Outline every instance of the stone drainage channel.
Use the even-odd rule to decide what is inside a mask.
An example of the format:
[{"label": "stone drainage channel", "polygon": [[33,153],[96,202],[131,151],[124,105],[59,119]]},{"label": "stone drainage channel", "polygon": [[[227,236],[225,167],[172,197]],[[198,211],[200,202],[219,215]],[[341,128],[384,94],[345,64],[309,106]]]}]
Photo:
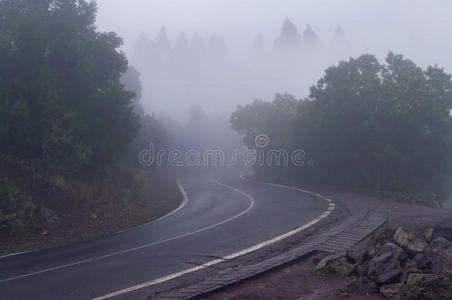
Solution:
[{"label": "stone drainage channel", "polygon": [[317,250],[331,253],[345,250],[353,246],[365,238],[381,226],[387,220],[387,212],[383,209],[362,209],[356,211],[345,221],[332,229],[322,233],[307,243],[276,256],[257,263],[244,265],[221,272],[206,279],[188,286],[161,293],[151,299],[200,299],[211,293],[251,278],[294,261]]}]

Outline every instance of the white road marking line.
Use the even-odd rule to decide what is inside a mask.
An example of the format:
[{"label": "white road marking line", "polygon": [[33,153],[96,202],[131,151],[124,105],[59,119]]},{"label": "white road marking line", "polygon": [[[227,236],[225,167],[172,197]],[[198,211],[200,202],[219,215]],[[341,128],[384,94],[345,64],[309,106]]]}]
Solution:
[{"label": "white road marking line", "polygon": [[40,250],[28,250],[30,251],[25,251],[21,252],[13,253],[1,256],[0,255],[0,259],[6,258],[19,255],[38,251]]},{"label": "white road marking line", "polygon": [[170,216],[174,214],[180,210],[187,204],[188,200],[188,196],[185,190],[182,185],[181,185],[179,180],[178,179],[177,183],[180,191],[183,196],[183,200],[181,204],[178,208],[171,212],[159,218],[152,222],[152,223],[157,222]]},{"label": "white road marking line", "polygon": [[[115,256],[132,252],[171,241],[186,237],[195,234],[206,231],[219,226],[236,219],[240,217],[246,213],[253,208],[254,204],[254,199],[247,197],[250,201],[249,206],[245,210],[234,216],[209,226],[190,232],[174,237],[163,240],[124,250],[116,252],[101,256],[91,258],[79,261],[72,263],[50,268],[45,269],[38,271],[0,280],[0,284],[1,283],[24,278],[57,270],[99,260]],[[212,179],[215,183],[219,183]]]},{"label": "white road marking line", "polygon": [[[103,300],[125,294],[170,280],[212,266],[220,263],[226,260],[230,260],[255,251],[270,245],[274,244],[292,236],[314,225],[331,214],[335,207],[334,203],[330,199],[328,209],[323,214],[304,225],[286,233],[251,247],[229,255],[224,257],[221,259],[216,259],[199,266],[194,267],[156,279],[146,282],[105,295],[94,298],[91,300]],[[249,194],[231,186],[222,183],[212,178],[210,179],[219,185],[233,190],[249,198],[254,203],[254,198]],[[277,186],[293,190],[297,190],[305,193],[314,194],[314,193],[291,187],[288,187],[280,185],[275,185]],[[327,200],[324,196],[319,195],[320,198]],[[268,185],[274,185],[273,183]]]}]

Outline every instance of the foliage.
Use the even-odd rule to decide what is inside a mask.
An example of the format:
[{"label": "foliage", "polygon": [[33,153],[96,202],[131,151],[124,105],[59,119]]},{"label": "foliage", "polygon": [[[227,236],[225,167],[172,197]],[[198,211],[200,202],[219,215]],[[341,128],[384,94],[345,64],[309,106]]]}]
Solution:
[{"label": "foliage", "polygon": [[0,231],[23,227],[32,218],[35,211],[35,207],[31,201],[29,194],[28,197],[20,186],[4,176],[0,176]]},{"label": "foliage", "polygon": [[400,55],[389,53],[385,64],[380,64],[374,56],[368,55],[342,62],[327,69],[324,76],[312,87],[309,99],[297,101],[296,105],[285,106],[290,110],[277,109],[277,104],[258,101],[244,107],[240,107],[232,116],[231,122],[234,129],[245,134],[245,142],[249,144],[255,133],[268,133],[272,139],[288,141],[288,149],[300,148],[306,151],[308,157],[314,164],[308,167],[286,170],[292,176],[305,181],[389,190],[416,191],[434,191],[444,196],[450,191],[450,186],[452,142],[451,138],[452,120],[450,113],[452,106],[452,85],[451,76],[435,65],[424,70],[411,61]]},{"label": "foliage", "polygon": [[138,128],[138,120],[131,105],[133,93],[125,90],[120,82],[120,77],[127,69],[127,61],[123,53],[117,51],[123,41],[114,33],[105,33],[97,32],[95,27],[96,3],[82,0],[3,0],[0,3],[0,152],[27,160],[41,160],[64,173],[101,165],[119,158],[135,135]]},{"label": "foliage", "polygon": [[168,136],[162,125],[160,123],[153,115],[146,114],[145,110],[140,102],[142,97],[142,85],[140,79],[141,74],[133,66],[129,66],[128,71],[121,76],[121,81],[127,91],[128,90],[134,92],[134,97],[132,101],[133,109],[136,115],[140,117],[140,128],[136,137],[129,145],[127,150],[127,160],[134,166],[140,166],[138,158],[140,152],[149,149],[151,143],[153,144],[156,151],[168,145]]},{"label": "foliage", "polygon": [[[245,135],[244,140],[245,144],[251,149],[256,149],[256,139],[258,135],[264,134],[269,137],[270,144],[264,149],[258,149],[267,153],[267,149],[292,149],[293,145],[291,139],[298,101],[292,96],[288,94],[277,94],[273,102],[270,103],[259,100],[254,101],[251,105],[239,106],[237,110],[233,113],[230,120],[232,124],[232,128],[240,133]],[[277,177],[284,176],[284,173],[287,172],[286,166],[268,166],[261,164],[256,164],[254,168],[259,175],[265,174],[268,176]]]},{"label": "foliage", "polygon": [[296,115],[295,113],[298,101],[292,96],[288,94],[277,94],[273,102],[270,103],[259,100],[255,100],[253,104],[244,106],[239,106],[235,112],[231,116],[232,128],[238,132],[245,135],[244,140],[246,145],[251,148],[255,148],[255,138],[260,134],[265,134],[269,136],[273,147],[288,147],[291,143],[289,139],[292,131],[292,123]]},{"label": "foliage", "polygon": [[129,65],[127,72],[123,74],[121,78],[121,82],[126,90],[131,91],[135,94],[132,100],[132,105],[134,109],[135,114],[141,117],[145,115],[145,111],[143,107],[140,102],[142,95],[142,84],[140,79],[141,73],[134,67]]}]

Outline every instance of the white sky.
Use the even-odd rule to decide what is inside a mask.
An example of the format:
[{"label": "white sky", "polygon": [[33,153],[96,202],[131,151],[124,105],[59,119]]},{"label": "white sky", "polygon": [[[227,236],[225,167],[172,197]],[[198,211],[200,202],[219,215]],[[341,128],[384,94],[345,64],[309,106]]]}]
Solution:
[{"label": "white sky", "polygon": [[[352,56],[358,56],[365,53],[375,54],[382,63],[389,50],[403,54],[421,66],[437,64],[452,74],[452,0],[250,0],[97,0],[99,9],[97,22],[99,31],[116,31],[125,41],[124,51],[131,57],[139,33],[145,33],[150,39],[154,39],[162,26],[166,27],[173,42],[182,31],[190,38],[193,33],[198,33],[205,38],[215,34],[221,34],[225,39],[230,53],[236,62],[244,61],[250,55],[251,44],[257,33],[262,33],[268,50],[272,48],[273,43],[279,34],[284,19],[288,17],[297,25],[300,33],[309,25],[315,30],[324,45],[328,45],[332,39],[335,28],[341,24],[352,47]],[[245,91],[228,96],[229,88],[219,89],[215,95],[220,95],[200,104],[208,110],[232,111],[237,103],[249,102],[258,97],[270,101],[273,93],[286,91],[298,97],[307,97],[308,88],[302,87],[301,80],[309,81],[309,85],[314,84],[314,79],[301,78],[297,75],[292,79],[296,84],[299,79],[301,84],[288,88],[286,79],[277,80],[270,79],[255,90]],[[169,100],[154,94],[166,94],[165,85],[179,86],[177,81],[171,82],[171,78],[161,83],[142,74],[142,80],[144,87],[144,96],[142,102],[149,112],[164,112],[173,111],[177,108],[185,112],[190,105],[199,105],[199,94],[191,97],[177,97],[168,92]],[[132,61],[140,71],[144,69],[144,63]],[[270,87],[263,97],[259,92],[264,93],[265,87]],[[200,85],[199,90],[203,91],[204,87]]]},{"label": "white sky", "polygon": [[428,58],[418,58],[419,63],[437,63],[452,71],[452,0],[276,0],[98,0],[99,11],[98,16],[98,26],[100,30],[115,31],[125,39],[127,51],[132,48],[139,33],[143,32],[154,37],[162,25],[166,26],[171,36],[175,37],[184,31],[189,34],[197,32],[204,36],[219,34],[224,36],[232,52],[241,53],[246,50],[256,33],[262,32],[269,48],[279,32],[283,19],[288,16],[302,31],[307,24],[311,25],[325,44],[331,40],[334,29],[338,24],[342,25],[348,37],[361,52],[371,52],[380,55],[390,49],[396,51],[405,49],[406,44],[416,31],[418,37],[422,39],[420,45]]}]

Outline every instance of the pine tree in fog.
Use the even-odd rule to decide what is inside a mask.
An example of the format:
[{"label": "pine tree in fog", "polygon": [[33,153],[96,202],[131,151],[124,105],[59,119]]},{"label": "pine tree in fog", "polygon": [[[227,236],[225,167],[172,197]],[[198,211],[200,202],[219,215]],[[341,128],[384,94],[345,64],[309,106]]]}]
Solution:
[{"label": "pine tree in fog", "polygon": [[181,33],[175,42],[172,52],[170,65],[168,66],[169,72],[169,82],[177,86],[177,90],[173,97],[182,99],[185,97],[190,97],[196,96],[196,88],[199,84],[198,78],[194,71],[194,67],[195,63],[192,61],[190,51],[190,45],[185,33]]},{"label": "pine tree in fog", "polygon": [[147,35],[143,33],[142,32],[139,36],[137,41],[135,45],[134,54],[134,58],[138,61],[146,61],[149,57],[151,50],[151,44],[148,39]]},{"label": "pine tree in fog", "polygon": [[227,57],[228,51],[226,44],[223,37],[219,35],[214,35],[208,39],[208,50],[211,57],[215,59],[224,59]]},{"label": "pine tree in fog", "polygon": [[171,42],[168,36],[168,35],[167,31],[165,27],[162,27],[157,37],[153,43],[152,46],[153,57],[156,58],[160,59],[167,58],[170,52],[171,48]]},{"label": "pine tree in fog", "polygon": [[201,63],[205,60],[206,52],[206,43],[205,41],[199,34],[195,33],[192,37],[189,44],[189,56],[194,68],[198,68],[203,64]]},{"label": "pine tree in fog", "polygon": [[[349,53],[348,42],[342,29],[338,26],[333,43],[326,49],[314,30],[308,24],[302,34],[298,32],[296,24],[285,18],[278,37],[276,38],[272,49],[266,45],[263,34],[257,34],[249,43],[249,51],[246,57],[238,59],[231,54],[225,40],[221,35],[214,34],[208,40],[196,33],[192,35],[184,33],[179,34],[173,44],[164,26],[150,44],[146,35],[142,34],[137,41],[136,52],[140,54],[141,59],[134,62],[141,74],[144,82],[143,103],[148,103],[146,107],[154,110],[154,104],[168,103],[169,109],[186,118],[188,108],[197,104],[206,110],[231,109],[237,102],[228,107],[231,100],[244,101],[255,98],[267,99],[280,90],[297,95],[306,95],[313,82],[322,75],[324,69],[332,62],[327,59],[326,50],[332,50],[327,53],[342,56]],[[337,61],[335,57],[333,63]]]},{"label": "pine tree in fog", "polygon": [[303,45],[306,49],[318,50],[322,45],[322,44],[316,33],[314,31],[310,26],[311,25],[308,25],[303,33],[302,41]]},{"label": "pine tree in fog", "polygon": [[172,53],[173,64],[174,63],[180,65],[182,65],[188,62],[189,46],[189,44],[185,33],[182,33],[178,38],[175,43]]},{"label": "pine tree in fog", "polygon": [[351,52],[351,46],[348,40],[342,27],[338,26],[334,32],[334,36],[332,42],[329,47],[328,52],[329,59],[330,63],[335,63],[339,60],[347,59],[352,53]]},{"label": "pine tree in fog", "polygon": [[261,35],[260,33],[255,36],[252,46],[253,52],[255,54],[260,54],[265,53],[265,45],[262,34]]},{"label": "pine tree in fog", "polygon": [[286,18],[283,24],[281,31],[280,36],[275,42],[275,51],[280,52],[294,52],[299,50],[301,45],[302,40],[300,35],[295,24],[290,21],[290,19]]}]

